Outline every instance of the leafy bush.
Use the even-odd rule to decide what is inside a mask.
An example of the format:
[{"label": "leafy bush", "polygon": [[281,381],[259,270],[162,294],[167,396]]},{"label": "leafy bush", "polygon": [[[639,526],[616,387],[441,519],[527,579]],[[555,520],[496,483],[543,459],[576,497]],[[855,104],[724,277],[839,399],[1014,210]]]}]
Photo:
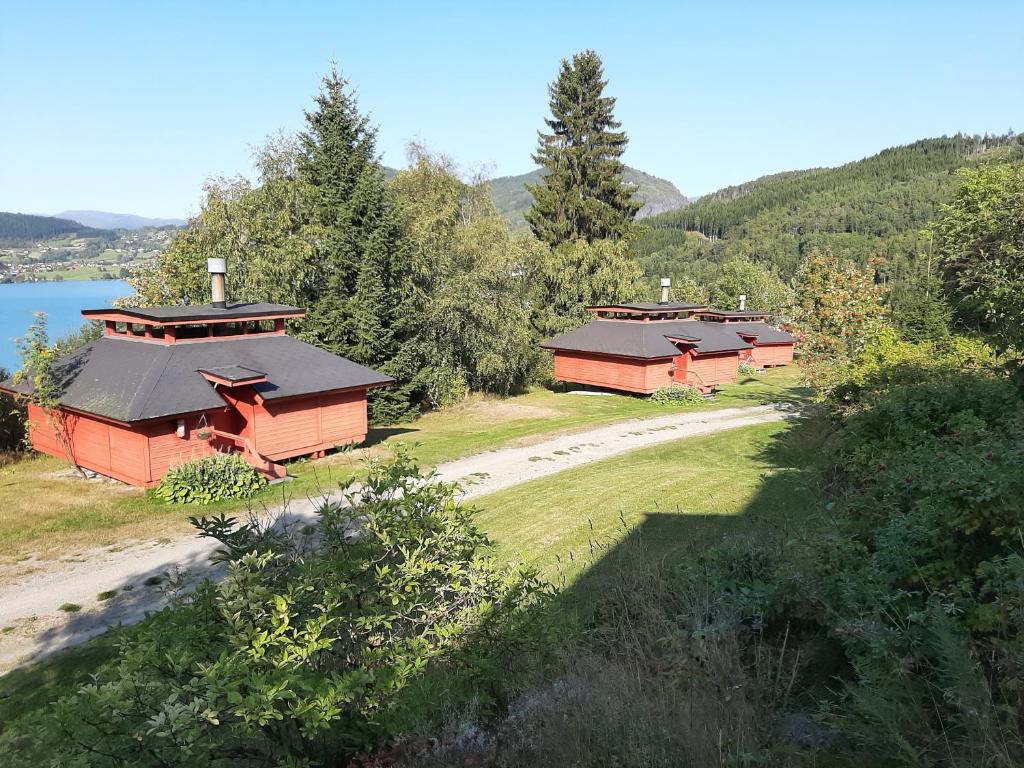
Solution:
[{"label": "leafy bush", "polygon": [[937,342],[931,341],[913,342],[902,340],[894,328],[883,325],[875,328],[866,336],[863,349],[835,380],[830,397],[831,405],[843,411],[852,411],[877,402],[878,398],[896,387],[913,385],[923,381],[949,381],[968,373],[991,373],[997,369],[999,361],[993,348],[981,340],[964,336],[949,336]]},{"label": "leafy bush", "polygon": [[482,553],[490,543],[472,524],[473,511],[456,501],[455,488],[421,475],[413,461],[403,454],[392,463],[374,463],[361,490],[346,489],[346,502],[322,505],[317,549],[310,549],[308,537],[218,517],[195,520],[202,534],[220,541],[227,574],[221,583],[201,583],[193,594],[175,597],[170,607],[123,631],[120,653],[76,693],[58,702],[41,722],[25,722],[26,736],[15,756],[24,765],[122,766],[126,765],[269,766],[345,765],[352,753],[375,746],[409,728],[409,714],[438,709],[438,686],[453,697],[461,679],[476,681],[480,695],[500,690],[500,676],[516,672],[510,661],[531,635],[520,623],[527,610],[542,601],[545,591],[532,571],[501,567]]},{"label": "leafy bush", "polygon": [[738,372],[745,375],[758,375],[761,371],[752,362],[745,360],[739,362],[738,367]]},{"label": "leafy bush", "polygon": [[[26,411],[24,406],[8,395],[0,393],[0,453],[20,451],[24,447]],[[0,381],[6,380],[9,376],[8,372],[0,366]]]},{"label": "leafy bush", "polygon": [[248,498],[263,488],[267,482],[266,478],[254,469],[239,454],[218,453],[211,456],[181,464],[171,468],[162,479],[156,491],[157,496],[169,503],[205,505],[223,499]]},{"label": "leafy bush", "polygon": [[654,392],[650,397],[651,402],[662,404],[667,404],[683,406],[696,405],[704,402],[703,397],[696,388],[684,385],[673,385],[671,386],[662,388]]}]

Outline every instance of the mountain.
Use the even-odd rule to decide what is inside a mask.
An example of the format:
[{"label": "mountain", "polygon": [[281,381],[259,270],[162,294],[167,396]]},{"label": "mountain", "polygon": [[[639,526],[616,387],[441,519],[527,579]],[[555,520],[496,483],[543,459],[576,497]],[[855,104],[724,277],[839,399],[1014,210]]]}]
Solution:
[{"label": "mountain", "polygon": [[114,237],[114,232],[90,227],[75,221],[63,218],[15,213],[0,212],[0,245],[9,247],[22,245],[65,235],[110,238]]},{"label": "mountain", "polygon": [[147,227],[182,226],[187,222],[183,219],[171,218],[155,218],[143,217],[131,214],[114,213],[86,210],[69,210],[56,214],[58,218],[68,219],[86,226],[103,229],[122,229],[133,230]]},{"label": "mountain", "polygon": [[[532,203],[532,198],[525,185],[538,183],[541,177],[541,170],[537,169],[526,174],[495,178],[490,181],[491,194],[497,207],[509,222],[510,226],[515,229],[522,229],[527,226],[523,215]],[[638,189],[634,197],[645,202],[637,217],[643,218],[686,205],[689,200],[670,182],[627,166],[624,176],[626,182],[637,185]]]},{"label": "mountain", "polygon": [[895,277],[912,268],[918,253],[927,253],[929,245],[921,230],[940,213],[941,206],[951,200],[959,182],[955,170],[982,162],[1008,162],[1024,159],[1024,137],[1009,134],[1005,136],[944,136],[886,149],[874,155],[833,168],[817,168],[773,174],[705,196],[692,204],[647,219],[647,230],[634,245],[634,252],[644,260],[647,273],[690,277],[702,283],[712,277],[717,264],[737,256],[767,263],[785,280],[792,278],[805,254],[814,249],[828,249],[863,264],[873,253],[887,258],[884,276]]}]

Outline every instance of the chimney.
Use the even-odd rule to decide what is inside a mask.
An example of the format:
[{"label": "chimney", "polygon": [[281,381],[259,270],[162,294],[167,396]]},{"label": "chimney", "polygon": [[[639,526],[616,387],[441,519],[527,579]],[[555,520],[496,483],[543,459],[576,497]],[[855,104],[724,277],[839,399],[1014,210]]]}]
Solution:
[{"label": "chimney", "polygon": [[739,296],[739,311],[745,311],[746,296],[744,293]]},{"label": "chimney", "polygon": [[661,296],[660,304],[667,304],[669,301],[669,292],[671,284],[671,279],[667,277],[660,278]]},{"label": "chimney", "polygon": [[225,258],[208,258],[207,262],[211,280],[212,307],[222,309],[226,308],[225,288],[226,262]]}]

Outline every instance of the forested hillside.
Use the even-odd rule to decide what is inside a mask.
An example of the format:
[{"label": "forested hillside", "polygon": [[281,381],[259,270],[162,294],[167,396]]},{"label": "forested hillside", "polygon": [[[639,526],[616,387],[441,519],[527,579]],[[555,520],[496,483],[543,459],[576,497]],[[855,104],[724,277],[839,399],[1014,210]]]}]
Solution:
[{"label": "forested hillside", "polygon": [[834,168],[821,168],[775,174],[713,193],[688,206],[649,218],[647,232],[634,244],[634,252],[642,258],[647,274],[691,278],[704,285],[712,281],[720,264],[737,256],[768,264],[786,282],[793,278],[804,256],[815,249],[828,249],[864,264],[869,255],[882,255],[888,260],[882,275],[896,279],[914,268],[915,254],[929,252],[929,242],[921,231],[952,198],[958,182],[953,172],[962,167],[989,162],[1005,162],[1024,156],[1024,141],[1018,136],[977,137],[959,135],[919,141],[909,145],[887,149],[871,157]]},{"label": "forested hillside", "polygon": [[[525,186],[538,184],[542,174],[538,169],[526,174],[501,177],[489,180],[491,195],[497,207],[513,229],[526,229],[526,224],[523,214],[531,207],[532,197]],[[626,166],[624,176],[625,182],[638,186],[634,199],[642,201],[643,205],[638,214],[638,218],[645,218],[686,205],[688,200],[671,182]]]},{"label": "forested hillside", "polygon": [[0,246],[16,246],[67,234],[72,234],[91,237],[114,236],[114,233],[95,229],[70,220],[52,217],[13,213],[0,212]]}]

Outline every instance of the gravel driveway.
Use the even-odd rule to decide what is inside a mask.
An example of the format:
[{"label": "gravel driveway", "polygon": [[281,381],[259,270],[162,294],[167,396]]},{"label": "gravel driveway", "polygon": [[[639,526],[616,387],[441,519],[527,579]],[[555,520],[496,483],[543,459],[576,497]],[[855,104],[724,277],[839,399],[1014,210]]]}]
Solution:
[{"label": "gravel driveway", "polygon": [[[105,548],[55,560],[26,561],[5,567],[10,572],[0,588],[0,628],[9,628],[0,633],[0,673],[32,659],[81,642],[119,623],[130,623],[163,606],[167,598],[160,579],[168,573],[176,573],[185,587],[199,579],[218,575],[208,561],[218,542],[189,535],[169,540],[132,543],[115,551]],[[568,435],[557,436],[529,446],[497,449],[440,465],[435,469],[440,479],[461,484],[465,498],[472,498],[633,450],[680,439],[788,418],[790,412],[779,405],[678,413],[628,421]],[[295,499],[262,510],[259,514],[302,523],[313,521],[321,499]],[[59,610],[65,603],[81,606],[81,610],[70,612]],[[101,602],[96,596],[112,590],[117,594]]]}]

